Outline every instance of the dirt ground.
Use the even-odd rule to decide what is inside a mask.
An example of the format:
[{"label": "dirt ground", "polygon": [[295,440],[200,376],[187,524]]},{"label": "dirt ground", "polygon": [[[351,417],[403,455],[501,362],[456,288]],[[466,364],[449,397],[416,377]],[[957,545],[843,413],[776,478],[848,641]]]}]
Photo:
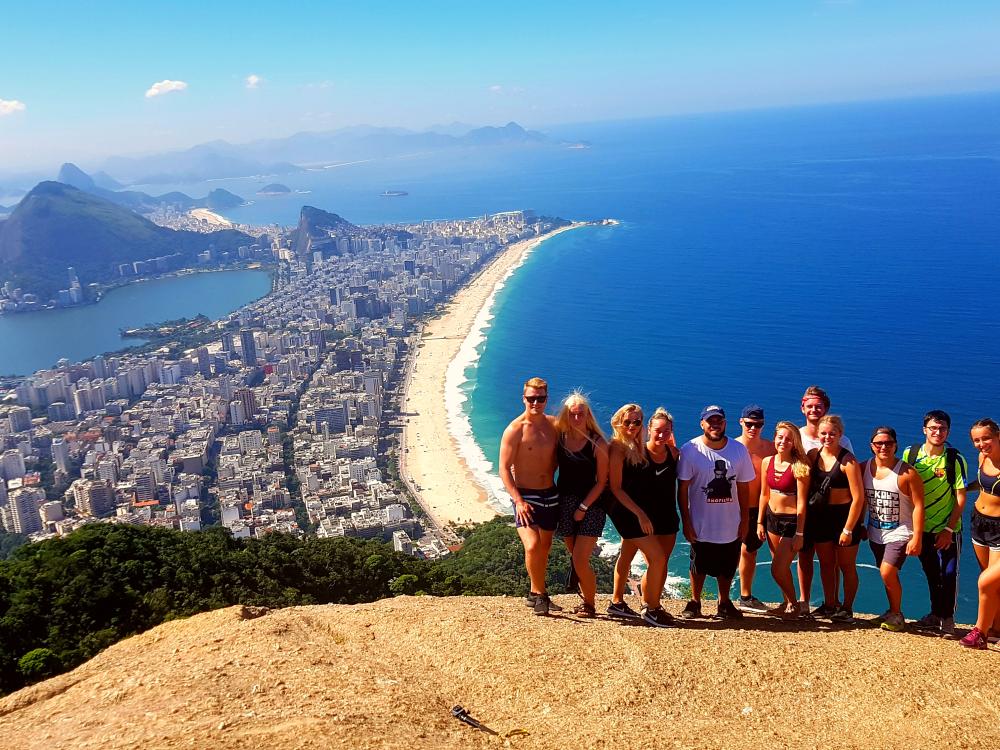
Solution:
[{"label": "dirt ground", "polygon": [[[300,607],[268,612],[234,607],[167,624],[113,646],[74,671],[0,699],[0,747],[22,750],[141,748],[383,748],[443,747],[856,748],[997,747],[1000,743],[1000,652],[968,652],[955,641],[913,633],[888,633],[865,623],[850,628],[816,624],[797,626],[754,615],[735,626],[704,619],[671,630],[566,616],[535,617],[520,599],[402,597],[369,605]],[[498,734],[490,735],[466,726],[450,716],[457,703]],[[676,615],[684,604],[675,600],[666,607]],[[569,609],[576,598],[555,597]]]}]

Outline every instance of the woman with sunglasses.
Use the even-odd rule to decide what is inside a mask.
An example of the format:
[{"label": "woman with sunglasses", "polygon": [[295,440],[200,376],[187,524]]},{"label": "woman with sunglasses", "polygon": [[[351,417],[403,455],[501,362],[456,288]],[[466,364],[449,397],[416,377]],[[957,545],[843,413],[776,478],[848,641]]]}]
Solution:
[{"label": "woman with sunglasses", "polygon": [[[656,529],[651,513],[659,520],[661,512],[653,510],[658,500],[652,496],[655,486],[649,476],[671,460],[676,478],[676,453],[664,442],[667,438],[665,431],[658,440],[662,443],[656,452],[667,457],[654,465],[643,439],[643,411],[637,404],[625,404],[613,416],[611,422],[613,435],[609,448],[609,486],[613,499],[607,512],[622,539],[620,553],[615,567],[613,596],[607,614],[616,617],[641,617],[647,624],[665,628],[673,623],[673,618],[661,607],[660,600],[666,577],[667,556],[657,538]],[[624,601],[624,591],[631,569],[631,563],[637,550],[642,552],[647,564],[641,593],[644,605],[641,613],[636,613]]]},{"label": "woman with sunglasses", "polygon": [[889,609],[880,619],[882,629],[897,632],[905,629],[906,623],[901,609],[902,591],[899,573],[908,556],[919,556],[922,544],[924,509],[923,481],[912,467],[896,457],[896,430],[885,425],[874,429],[871,439],[871,449],[875,457],[867,461],[862,468],[863,479],[868,507],[868,538],[885,587]]},{"label": "woman with sunglasses", "polygon": [[596,576],[591,566],[591,560],[598,538],[602,535],[606,517],[601,497],[607,485],[608,463],[607,443],[594,417],[587,399],[576,390],[565,399],[556,420],[556,428],[559,435],[557,454],[559,470],[557,484],[560,501],[560,518],[556,533],[561,536],[570,554],[583,601],[574,611],[579,617],[595,618]]},{"label": "woman with sunglasses", "polygon": [[979,604],[976,625],[960,642],[964,646],[976,649],[987,649],[989,630],[1000,631],[1000,427],[993,419],[981,419],[971,427],[971,440],[980,453],[978,476],[980,491],[973,510],[970,523],[973,548],[981,569],[978,581]]},{"label": "woman with sunglasses", "polygon": [[788,619],[798,618],[801,614],[791,571],[792,560],[803,546],[808,491],[811,471],[797,426],[787,420],[776,424],[774,442],[775,455],[764,458],[761,465],[762,478],[756,532],[759,539],[767,541],[772,555],[771,573],[783,596],[783,602],[766,613]]},{"label": "woman with sunglasses", "polygon": [[[822,447],[810,451],[811,477],[809,496],[813,501],[808,508],[804,546],[812,545],[819,560],[821,582],[824,594],[824,603],[811,614],[846,623],[853,623],[853,605],[859,585],[856,563],[858,549],[863,533],[863,518],[865,503],[864,487],[858,462],[849,450],[840,445],[845,431],[842,420],[837,415],[824,415],[817,424],[818,436]],[[839,580],[842,576],[844,593],[843,602],[839,602]],[[804,614],[809,611],[807,603],[800,603],[800,611]]]}]

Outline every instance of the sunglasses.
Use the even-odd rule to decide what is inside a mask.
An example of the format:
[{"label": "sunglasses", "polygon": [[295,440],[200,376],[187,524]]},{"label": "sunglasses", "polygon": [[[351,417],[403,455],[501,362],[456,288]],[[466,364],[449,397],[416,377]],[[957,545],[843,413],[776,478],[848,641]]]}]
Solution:
[{"label": "sunglasses", "polygon": [[764,423],[762,422],[752,422],[744,421],[743,426],[747,429],[759,429],[763,427]]},{"label": "sunglasses", "polygon": [[643,420],[634,419],[632,420],[623,420],[623,426],[629,427],[641,425]]},{"label": "sunglasses", "polygon": [[545,403],[547,400],[547,395],[545,396],[524,396],[525,401],[532,404],[539,403]]},{"label": "sunglasses", "polygon": [[887,448],[895,444],[895,441],[872,441],[871,444],[875,449]]}]

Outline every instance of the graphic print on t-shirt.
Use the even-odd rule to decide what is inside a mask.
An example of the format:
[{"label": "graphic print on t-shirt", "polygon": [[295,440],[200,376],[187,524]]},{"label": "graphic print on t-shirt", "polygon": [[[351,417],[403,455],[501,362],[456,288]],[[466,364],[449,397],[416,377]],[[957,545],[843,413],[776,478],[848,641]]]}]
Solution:
[{"label": "graphic print on t-shirt", "polygon": [[896,491],[870,488],[866,488],[866,492],[870,516],[869,525],[875,528],[886,530],[895,529],[900,525],[900,494]]},{"label": "graphic print on t-shirt", "polygon": [[728,477],[729,467],[726,461],[721,459],[716,459],[714,466],[714,477],[703,489],[708,503],[724,503],[732,501],[732,480],[735,479],[735,475]]}]

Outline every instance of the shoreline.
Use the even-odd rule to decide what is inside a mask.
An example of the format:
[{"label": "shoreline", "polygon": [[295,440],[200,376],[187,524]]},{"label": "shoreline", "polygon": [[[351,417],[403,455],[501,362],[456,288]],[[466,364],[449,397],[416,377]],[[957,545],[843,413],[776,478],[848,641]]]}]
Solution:
[{"label": "shoreline", "polygon": [[514,243],[489,262],[471,282],[457,292],[438,317],[425,323],[415,340],[416,347],[409,363],[402,407],[406,416],[400,453],[400,473],[424,510],[439,528],[451,523],[485,522],[500,514],[510,502],[496,477],[491,474],[492,465],[474,440],[465,406],[468,396],[461,389],[467,381],[465,370],[480,358],[476,348],[484,339],[493,317],[492,312],[496,296],[506,281],[536,247],[560,233],[588,225],[588,222],[576,222],[541,236]]}]

